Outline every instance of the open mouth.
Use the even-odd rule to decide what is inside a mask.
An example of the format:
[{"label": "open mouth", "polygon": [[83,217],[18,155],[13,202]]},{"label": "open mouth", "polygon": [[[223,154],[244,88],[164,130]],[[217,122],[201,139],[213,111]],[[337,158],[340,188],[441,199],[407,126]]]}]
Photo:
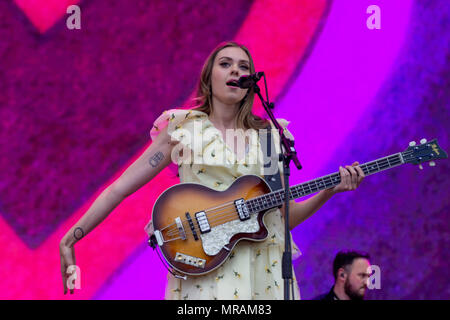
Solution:
[{"label": "open mouth", "polygon": [[227,84],[225,85],[233,87],[238,87],[238,81],[236,80],[231,80],[225,83]]}]

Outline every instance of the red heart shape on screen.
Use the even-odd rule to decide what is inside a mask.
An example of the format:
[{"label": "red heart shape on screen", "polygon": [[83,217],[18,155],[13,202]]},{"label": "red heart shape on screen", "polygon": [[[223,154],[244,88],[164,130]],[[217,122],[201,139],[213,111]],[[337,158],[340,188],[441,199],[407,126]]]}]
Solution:
[{"label": "red heart shape on screen", "polygon": [[62,16],[66,14],[67,8],[71,5],[78,4],[81,0],[14,0],[16,4],[24,13],[38,30],[40,33],[44,33],[56,23]]}]

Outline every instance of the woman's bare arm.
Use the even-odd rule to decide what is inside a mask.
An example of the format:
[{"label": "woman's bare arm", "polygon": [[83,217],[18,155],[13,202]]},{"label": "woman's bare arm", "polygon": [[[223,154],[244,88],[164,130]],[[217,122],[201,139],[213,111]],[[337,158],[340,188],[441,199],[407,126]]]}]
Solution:
[{"label": "woman's bare arm", "polygon": [[72,246],[79,240],[86,235],[108,216],[124,199],[136,191],[152,179],[163,169],[170,163],[171,150],[173,146],[166,132],[161,132],[157,139],[145,150],[141,156],[126,169],[122,175],[102,192],[78,222],[67,232],[62,241],[66,246]]},{"label": "woman's bare arm", "polygon": [[[78,222],[74,224],[60,241],[61,270],[63,276],[64,292],[67,293],[67,268],[71,265],[75,265],[75,255],[73,246],[97,226],[127,197],[136,191],[152,179],[171,162],[171,155],[172,149],[175,144],[164,129],[149,147],[143,152],[141,156],[128,167],[121,176],[117,179],[101,193]],[[72,294],[74,289],[70,288]]]}]

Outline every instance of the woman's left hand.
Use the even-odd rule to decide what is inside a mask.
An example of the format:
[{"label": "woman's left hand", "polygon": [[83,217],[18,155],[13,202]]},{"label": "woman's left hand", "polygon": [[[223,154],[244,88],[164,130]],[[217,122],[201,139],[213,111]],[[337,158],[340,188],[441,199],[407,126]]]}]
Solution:
[{"label": "woman's left hand", "polygon": [[346,191],[354,190],[360,185],[363,180],[365,176],[363,170],[359,166],[359,162],[355,162],[350,166],[346,165],[344,169],[341,165],[339,169],[341,180],[340,184],[339,184],[333,188],[329,189],[333,194]]}]

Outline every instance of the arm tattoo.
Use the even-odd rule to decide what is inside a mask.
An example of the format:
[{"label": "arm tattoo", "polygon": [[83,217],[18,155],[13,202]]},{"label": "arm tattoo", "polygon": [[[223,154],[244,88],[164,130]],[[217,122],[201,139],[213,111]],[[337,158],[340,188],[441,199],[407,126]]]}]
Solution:
[{"label": "arm tattoo", "polygon": [[152,167],[157,167],[160,162],[164,159],[164,157],[163,153],[159,151],[160,152],[158,152],[150,158],[149,163]]},{"label": "arm tattoo", "polygon": [[83,229],[81,227],[77,227],[74,231],[74,238],[77,240],[79,240],[84,237],[85,234],[84,233]]}]

